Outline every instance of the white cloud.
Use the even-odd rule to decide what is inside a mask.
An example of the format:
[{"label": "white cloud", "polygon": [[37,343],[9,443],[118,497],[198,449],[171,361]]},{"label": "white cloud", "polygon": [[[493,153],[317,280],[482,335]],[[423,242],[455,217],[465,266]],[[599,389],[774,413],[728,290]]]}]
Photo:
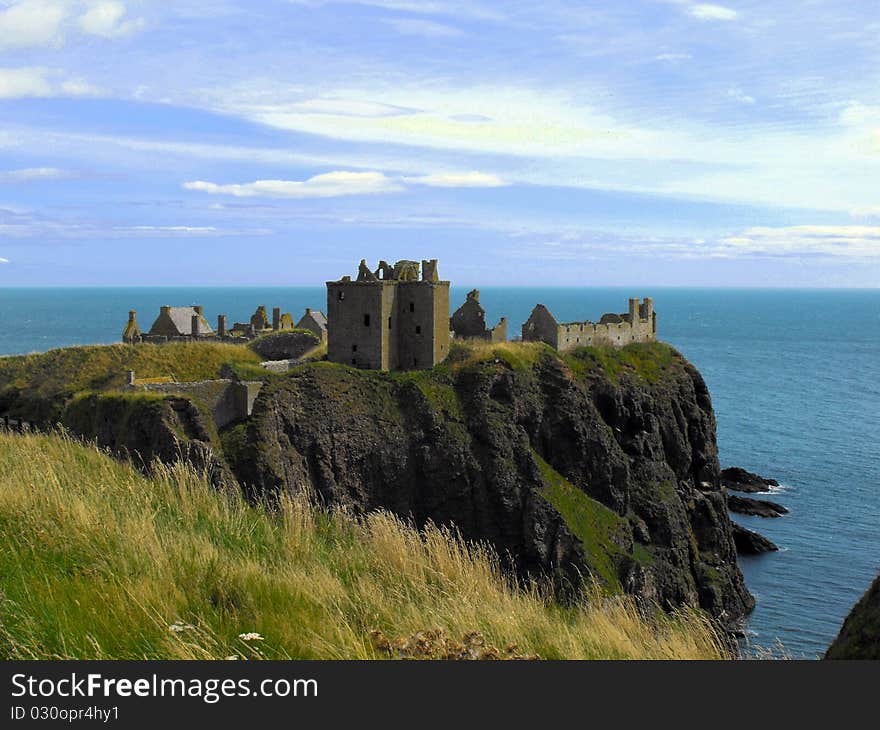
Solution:
[{"label": "white cloud", "polygon": [[0,257],[0,264],[6,264],[10,263],[10,260],[5,258]]},{"label": "white cloud", "polygon": [[28,168],[4,171],[0,171],[0,183],[16,183],[31,182],[47,180],[59,180],[68,179],[78,176],[72,171],[50,167],[41,167],[39,168]]},{"label": "white cloud", "polygon": [[450,173],[432,174],[421,176],[404,177],[403,180],[407,183],[438,187],[502,187],[510,184],[496,175],[474,171],[465,173]]},{"label": "white cloud", "polygon": [[458,28],[449,25],[421,19],[405,18],[396,18],[385,21],[390,25],[400,34],[415,35],[431,38],[446,38],[463,36],[463,32]]},{"label": "white cloud", "polygon": [[22,68],[0,68],[0,99],[9,99],[29,97],[47,97],[53,94],[53,86],[47,78],[48,70],[44,68],[30,67]]},{"label": "white cloud", "polygon": [[38,46],[47,46],[60,45],[63,40],[61,27],[67,13],[67,3],[59,0],[20,0],[0,13],[0,50]]},{"label": "white cloud", "polygon": [[239,184],[219,184],[203,181],[185,182],[183,187],[188,190],[244,197],[305,198],[317,198],[397,192],[403,189],[399,183],[379,172],[363,172],[335,171],[314,176],[304,181],[276,180],[259,180],[251,183]]},{"label": "white cloud", "polygon": [[144,23],[143,19],[126,19],[127,10],[124,3],[114,0],[104,0],[92,4],[79,19],[79,26],[85,33],[106,38],[118,38],[129,34],[143,27]]},{"label": "white cloud", "polygon": [[4,68],[0,67],[0,99],[10,99],[36,97],[69,96],[90,96],[97,95],[101,92],[94,87],[78,79],[60,78],[58,72],[44,67],[32,67]]},{"label": "white cloud", "polygon": [[714,20],[729,21],[734,20],[739,16],[739,12],[727,7],[713,4],[701,3],[688,6],[688,13],[695,18],[702,20]]}]

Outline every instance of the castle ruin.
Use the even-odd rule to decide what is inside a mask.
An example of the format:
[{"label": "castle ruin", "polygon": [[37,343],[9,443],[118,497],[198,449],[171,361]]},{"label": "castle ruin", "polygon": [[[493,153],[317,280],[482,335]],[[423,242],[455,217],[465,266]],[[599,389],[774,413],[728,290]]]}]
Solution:
[{"label": "castle ruin", "polygon": [[621,314],[604,314],[597,324],[590,321],[564,323],[560,324],[543,304],[536,305],[527,321],[522,325],[522,341],[544,341],[559,351],[569,350],[580,346],[607,346],[622,347],[631,343],[656,341],[656,314],[653,309],[653,298],[645,298],[641,304],[637,298],[630,298],[628,312]]},{"label": "castle ruin", "polygon": [[356,280],[346,275],[339,281],[327,281],[328,360],[361,368],[385,370],[430,368],[445,359],[449,351],[449,282],[439,280],[436,259],[421,261],[421,275],[418,261],[400,260],[392,266],[381,260],[375,272],[369,269],[365,260],[361,261]]}]

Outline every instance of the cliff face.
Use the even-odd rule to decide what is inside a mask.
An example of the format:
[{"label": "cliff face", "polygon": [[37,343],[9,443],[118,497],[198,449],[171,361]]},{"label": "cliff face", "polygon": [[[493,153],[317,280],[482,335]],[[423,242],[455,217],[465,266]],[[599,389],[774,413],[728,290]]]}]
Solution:
[{"label": "cliff face", "polygon": [[653,599],[665,606],[698,605],[723,620],[736,620],[754,606],[737,565],[731,527],[719,481],[714,419],[708,390],[696,369],[666,345],[636,345],[616,353],[586,350],[564,357],[537,345],[454,353],[460,361],[430,371],[392,374],[355,370],[327,363],[312,364],[270,381],[259,394],[252,417],[227,440],[227,456],[238,478],[254,495],[307,488],[326,501],[365,510],[383,507],[422,523],[456,524],[466,538],[490,541],[521,573],[550,574],[563,591],[589,573],[609,587]]},{"label": "cliff face", "polygon": [[880,660],[880,576],[877,577],[869,589],[853,608],[845,620],[838,635],[826,653],[825,659],[839,659]]}]

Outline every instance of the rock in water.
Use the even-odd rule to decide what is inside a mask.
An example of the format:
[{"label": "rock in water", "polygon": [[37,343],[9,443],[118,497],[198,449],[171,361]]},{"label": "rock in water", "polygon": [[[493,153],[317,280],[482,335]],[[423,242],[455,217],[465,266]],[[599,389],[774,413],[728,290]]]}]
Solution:
[{"label": "rock in water", "polygon": [[455,525],[466,539],[489,541],[502,556],[510,556],[519,574],[550,576],[562,592],[580,585],[583,575],[592,576],[611,589],[639,595],[668,607],[699,606],[715,616],[732,622],[754,607],[738,565],[731,524],[719,479],[714,416],[708,391],[698,371],[668,345],[652,344],[617,350],[580,350],[563,356],[538,344],[496,349],[486,356],[468,355],[430,371],[387,374],[320,362],[271,379],[262,389],[228,459],[241,483],[256,497],[284,490],[309,490],[325,502],[343,504],[360,511],[384,508],[421,524]]},{"label": "rock in water", "polygon": [[733,531],[733,537],[735,544],[737,553],[745,555],[752,555],[767,553],[780,550],[773,542],[756,532],[747,529],[741,526],[736,523],[732,523]]},{"label": "rock in water", "polygon": [[780,486],[777,480],[762,477],[739,467],[729,467],[721,471],[721,484],[731,490],[748,493],[757,493],[770,491],[770,487]]},{"label": "rock in water", "polygon": [[787,508],[780,504],[767,500],[761,500],[729,494],[727,498],[728,509],[732,512],[747,515],[764,517],[769,518],[778,517],[789,512]]},{"label": "rock in water", "polygon": [[826,653],[825,659],[845,659],[876,660],[880,659],[880,575],[847,616],[838,635]]}]

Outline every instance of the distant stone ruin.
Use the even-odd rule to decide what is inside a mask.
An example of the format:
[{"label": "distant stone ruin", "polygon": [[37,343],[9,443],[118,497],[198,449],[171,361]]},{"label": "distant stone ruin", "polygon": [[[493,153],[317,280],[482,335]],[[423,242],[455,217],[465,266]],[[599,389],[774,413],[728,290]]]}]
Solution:
[{"label": "distant stone ruin", "polygon": [[589,321],[565,323],[560,324],[543,304],[536,305],[527,321],[522,326],[522,341],[542,341],[560,351],[568,350],[582,346],[607,346],[622,347],[631,343],[656,341],[656,314],[653,309],[653,298],[645,298],[641,304],[637,298],[629,298],[629,312],[621,314],[603,314],[598,323]]}]

